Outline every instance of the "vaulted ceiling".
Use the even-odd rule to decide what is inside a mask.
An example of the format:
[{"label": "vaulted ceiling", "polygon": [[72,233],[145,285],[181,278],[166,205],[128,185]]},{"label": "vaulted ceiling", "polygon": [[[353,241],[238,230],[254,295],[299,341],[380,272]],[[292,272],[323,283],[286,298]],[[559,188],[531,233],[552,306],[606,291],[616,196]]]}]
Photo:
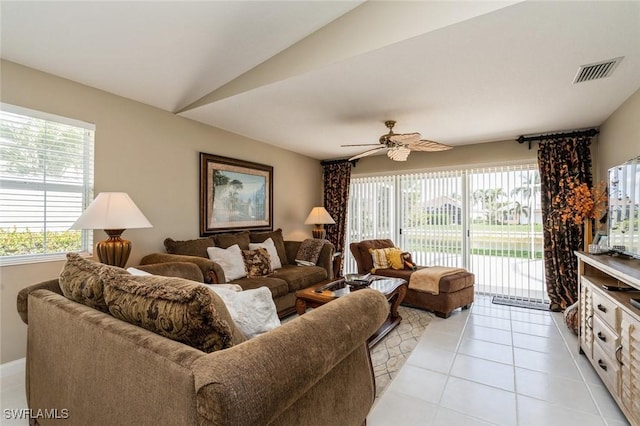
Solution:
[{"label": "vaulted ceiling", "polygon": [[[185,117],[319,159],[344,158],[364,150],[339,145],[375,143],[386,130],[384,120],[397,120],[396,132],[420,132],[423,137],[453,146],[512,139],[522,135],[568,130],[598,126],[640,87],[640,1],[577,1],[472,1],[199,1],[114,2],[4,1],[0,3],[1,54],[2,58],[179,114]],[[572,84],[580,66],[624,57],[608,78]]]}]

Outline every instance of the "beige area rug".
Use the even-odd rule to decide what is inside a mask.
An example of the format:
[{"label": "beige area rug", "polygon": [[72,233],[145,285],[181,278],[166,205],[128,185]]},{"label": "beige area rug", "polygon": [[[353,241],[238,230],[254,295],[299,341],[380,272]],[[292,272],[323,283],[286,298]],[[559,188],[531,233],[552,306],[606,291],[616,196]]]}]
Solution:
[{"label": "beige area rug", "polygon": [[376,388],[376,399],[380,397],[404,364],[423,334],[427,326],[433,317],[432,313],[418,309],[400,306],[398,311],[402,317],[402,322],[382,340],[371,349],[371,357],[375,376]]}]

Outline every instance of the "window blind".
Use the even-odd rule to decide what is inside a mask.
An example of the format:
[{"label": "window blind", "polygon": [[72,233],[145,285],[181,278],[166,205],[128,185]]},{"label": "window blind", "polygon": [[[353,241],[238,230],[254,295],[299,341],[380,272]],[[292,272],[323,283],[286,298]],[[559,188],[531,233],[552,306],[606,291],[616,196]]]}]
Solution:
[{"label": "window blind", "polygon": [[5,264],[22,263],[60,258],[67,252],[89,252],[92,246],[92,231],[68,230],[93,198],[93,183],[94,125],[76,120],[1,103],[0,114],[0,263]]},{"label": "window blind", "polygon": [[[352,177],[350,187],[347,244],[361,240],[387,238],[403,249],[410,252],[418,265],[435,265],[467,268],[476,275],[476,292],[533,300],[546,299],[544,279],[542,231],[540,205],[540,182],[536,163],[472,169],[411,173],[387,176]],[[346,252],[344,272],[354,272],[357,268],[351,252]]]}]

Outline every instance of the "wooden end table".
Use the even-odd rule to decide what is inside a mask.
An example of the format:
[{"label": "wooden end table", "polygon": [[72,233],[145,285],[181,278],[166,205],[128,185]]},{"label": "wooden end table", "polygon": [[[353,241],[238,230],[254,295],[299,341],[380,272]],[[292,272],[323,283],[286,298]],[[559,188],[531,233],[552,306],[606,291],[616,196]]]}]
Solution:
[{"label": "wooden end table", "polygon": [[[369,288],[379,291],[386,297],[390,304],[390,314],[381,326],[368,340],[369,347],[373,347],[377,343],[400,323],[402,319],[398,312],[398,307],[403,300],[407,290],[407,283],[405,279],[377,276],[373,276],[373,280],[369,286]],[[303,315],[307,308],[316,308],[340,297],[347,295],[352,291],[343,278],[327,284],[318,284],[296,292],[296,310],[299,315]]]}]

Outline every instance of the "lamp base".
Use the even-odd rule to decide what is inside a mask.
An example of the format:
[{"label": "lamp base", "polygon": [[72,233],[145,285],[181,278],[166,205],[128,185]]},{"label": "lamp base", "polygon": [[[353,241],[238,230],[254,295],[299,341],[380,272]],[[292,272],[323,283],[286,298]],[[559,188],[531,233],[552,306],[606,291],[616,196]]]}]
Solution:
[{"label": "lamp base", "polygon": [[318,239],[325,239],[326,235],[326,231],[322,225],[315,225],[315,226],[312,230],[312,234],[313,238]]},{"label": "lamp base", "polygon": [[109,265],[124,268],[130,255],[132,245],[130,241],[121,239],[120,235],[124,232],[124,228],[119,230],[105,230],[110,239],[99,242],[96,246],[96,251],[100,262]]}]

